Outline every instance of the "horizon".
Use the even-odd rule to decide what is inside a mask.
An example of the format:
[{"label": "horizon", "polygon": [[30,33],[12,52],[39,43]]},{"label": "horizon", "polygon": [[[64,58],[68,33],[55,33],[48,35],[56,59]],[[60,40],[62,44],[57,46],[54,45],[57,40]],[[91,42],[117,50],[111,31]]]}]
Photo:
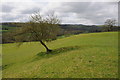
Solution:
[{"label": "horizon", "polygon": [[[60,23],[60,25],[87,25],[87,24],[75,23]],[[1,25],[4,23],[26,23],[24,22],[0,22],[0,26]],[[95,25],[105,25],[103,24],[90,24],[90,26]]]}]

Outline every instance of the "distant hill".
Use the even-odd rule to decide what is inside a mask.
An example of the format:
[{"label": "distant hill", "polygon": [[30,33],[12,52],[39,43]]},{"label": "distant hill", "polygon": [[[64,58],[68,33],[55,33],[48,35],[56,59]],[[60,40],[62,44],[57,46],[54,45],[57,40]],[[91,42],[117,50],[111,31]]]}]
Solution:
[{"label": "distant hill", "polygon": [[[98,25],[90,25],[76,24],[61,24],[59,25],[61,29],[59,32],[58,37],[60,36],[64,36],[62,35],[66,36],[78,34],[87,33],[91,33],[102,32],[106,32],[107,30],[107,28],[102,25],[96,26]],[[3,38],[3,43],[14,42],[13,40],[15,39],[12,39],[11,37],[9,38],[5,38],[10,36],[7,34],[7,36],[5,35],[4,34],[5,33],[10,31],[18,27],[21,27],[17,25],[20,24],[25,24],[23,23],[17,23],[13,22],[15,23],[11,22],[9,23],[0,23],[0,28],[3,30],[0,30],[0,33],[3,33]],[[118,31],[116,30],[120,29],[120,27],[115,27],[115,29],[114,27],[112,31]]]},{"label": "distant hill", "polygon": [[[95,32],[101,32],[102,27],[99,27],[95,25],[90,25],[76,24],[60,24],[61,25],[59,25],[61,29],[62,27],[62,30],[60,34],[60,35],[67,34],[77,34],[82,33]],[[12,29],[19,26],[15,26],[18,24],[24,24],[22,23],[14,23],[10,22],[12,23],[0,23],[0,27],[2,24],[2,28],[3,32],[5,32]]]},{"label": "distant hill", "polygon": [[[98,32],[103,32],[104,27],[102,25],[100,26],[94,25],[90,25],[76,24],[61,24],[59,25],[62,30],[60,34],[74,34],[85,33]],[[6,31],[9,30],[10,30],[16,27],[19,27],[15,25],[20,24],[25,24],[23,23],[14,22],[10,22],[8,23],[0,23],[0,27],[2,24],[2,29],[4,33],[6,29]],[[113,29],[115,30],[119,29],[117,28]]]}]

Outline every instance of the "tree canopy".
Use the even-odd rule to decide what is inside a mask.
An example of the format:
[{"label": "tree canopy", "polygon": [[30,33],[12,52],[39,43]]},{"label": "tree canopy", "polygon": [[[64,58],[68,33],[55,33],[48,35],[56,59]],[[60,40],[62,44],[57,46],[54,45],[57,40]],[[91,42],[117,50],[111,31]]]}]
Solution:
[{"label": "tree canopy", "polygon": [[112,29],[116,24],[116,19],[107,19],[105,22],[105,26],[109,27],[108,28],[108,31],[111,31]]},{"label": "tree canopy", "polygon": [[58,33],[60,28],[59,28],[58,24],[59,26],[60,21],[54,13],[46,16],[42,16],[39,12],[38,12],[34,13],[34,14],[30,16],[30,20],[28,22],[24,22],[26,23],[19,25],[22,26],[18,28],[15,32],[15,41],[17,42],[32,41],[40,41],[43,46],[46,47],[47,51],[52,51],[47,48],[47,47],[44,43],[44,41],[51,41],[51,40],[56,38],[57,33]]}]

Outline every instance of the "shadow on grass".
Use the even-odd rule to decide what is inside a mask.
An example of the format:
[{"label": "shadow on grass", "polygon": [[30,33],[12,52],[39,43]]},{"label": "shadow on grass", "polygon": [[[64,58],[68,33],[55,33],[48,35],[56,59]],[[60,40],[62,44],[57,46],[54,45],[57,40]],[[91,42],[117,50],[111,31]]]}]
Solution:
[{"label": "shadow on grass", "polygon": [[43,58],[48,58],[62,53],[70,51],[79,49],[81,47],[79,46],[70,46],[68,47],[64,47],[52,50],[52,52],[41,52],[36,55],[32,61],[36,61]]}]

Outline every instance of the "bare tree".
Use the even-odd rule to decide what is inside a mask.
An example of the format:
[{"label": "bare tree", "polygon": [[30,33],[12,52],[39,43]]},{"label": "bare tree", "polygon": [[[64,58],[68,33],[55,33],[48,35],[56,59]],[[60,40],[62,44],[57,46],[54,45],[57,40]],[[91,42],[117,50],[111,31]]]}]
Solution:
[{"label": "bare tree", "polygon": [[60,28],[58,27],[60,22],[60,20],[56,17],[58,16],[55,16],[53,12],[52,14],[45,16],[47,17],[43,17],[39,12],[38,12],[34,13],[34,14],[30,16],[30,21],[23,24],[22,24],[20,28],[15,31],[16,35],[15,33],[15,38],[16,42],[32,41],[38,41],[45,47],[47,52],[51,52],[52,50],[48,48],[46,44],[43,42],[51,41],[51,40],[56,38],[57,33],[58,33]]},{"label": "bare tree", "polygon": [[111,31],[115,25],[116,24],[116,20],[114,19],[107,19],[105,22],[105,26],[109,27],[108,28],[108,31]]}]

